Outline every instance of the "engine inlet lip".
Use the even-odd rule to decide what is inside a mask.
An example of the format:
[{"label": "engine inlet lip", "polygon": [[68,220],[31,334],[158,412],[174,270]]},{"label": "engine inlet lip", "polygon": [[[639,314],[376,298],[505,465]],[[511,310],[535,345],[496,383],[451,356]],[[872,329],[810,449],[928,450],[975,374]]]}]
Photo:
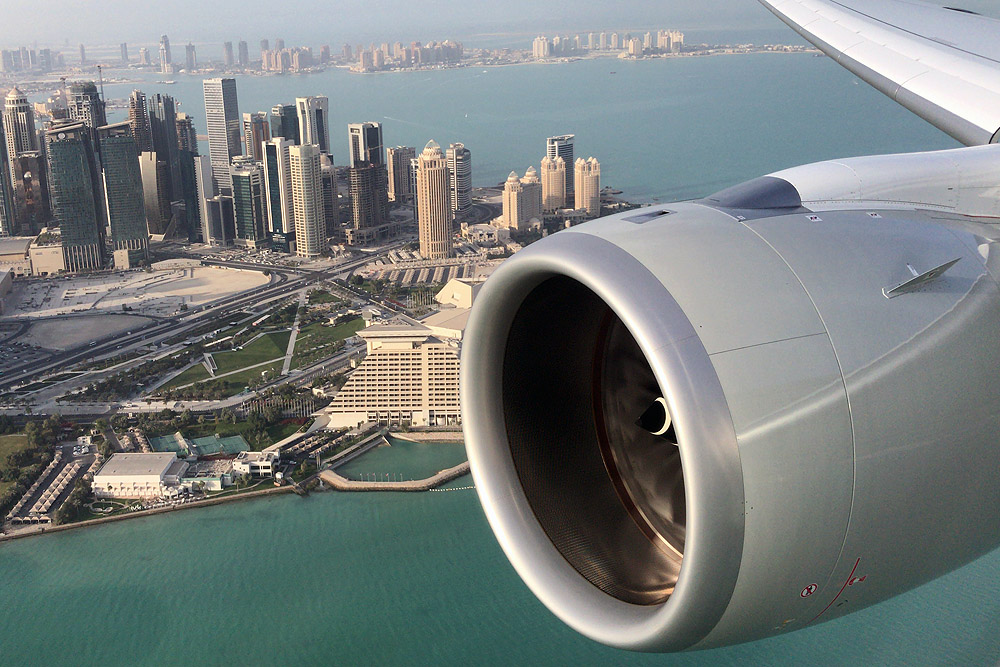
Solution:
[{"label": "engine inlet lip", "polygon": [[[616,647],[649,651],[681,650],[695,645],[712,631],[730,602],[738,575],[744,536],[743,481],[734,427],[718,376],[695,329],[666,287],[636,258],[612,242],[582,231],[561,232],[530,246],[503,264],[482,288],[469,321],[462,352],[461,398],[468,456],[483,508],[503,550],[520,576],[545,605],[571,627],[597,641]],[[543,281],[561,275],[578,281],[606,303],[624,323],[646,357],[669,406],[681,447],[688,511],[684,562],[673,594],[662,605],[642,606],[622,602],[598,590],[566,562],[539,525],[520,485],[507,442],[501,396],[506,339],[521,302]]]}]

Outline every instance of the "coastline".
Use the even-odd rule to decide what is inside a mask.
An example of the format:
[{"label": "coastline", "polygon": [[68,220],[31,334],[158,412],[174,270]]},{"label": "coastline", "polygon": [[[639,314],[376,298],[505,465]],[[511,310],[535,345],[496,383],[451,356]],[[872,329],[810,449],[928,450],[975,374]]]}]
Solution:
[{"label": "coastline", "polygon": [[7,533],[0,535],[0,543],[21,539],[40,536],[74,529],[92,527],[113,522],[189,509],[207,507],[232,502],[273,495],[279,495],[294,492],[295,488],[292,484],[279,487],[275,487],[207,499],[202,501],[167,507],[162,507],[105,517],[98,518],[56,526],[46,526],[36,530],[19,531],[14,533]]},{"label": "coastline", "polygon": [[[517,61],[491,63],[463,62],[447,65],[440,65],[432,67],[419,67],[399,68],[369,71],[360,71],[351,66],[337,66],[337,68],[354,74],[367,75],[380,75],[413,72],[425,72],[480,68],[485,69],[538,65],[553,65],[595,60],[609,60],[619,62],[633,62],[721,56],[751,55],[760,54],[792,55],[801,54],[824,55],[820,50],[813,48],[805,48],[787,51],[761,48],[752,50],[735,50],[715,49],[707,51],[620,58],[618,54],[612,52],[580,55],[561,58],[515,60]],[[282,75],[286,73],[261,73],[265,75]],[[307,74],[310,72],[294,72],[290,74]]]}]

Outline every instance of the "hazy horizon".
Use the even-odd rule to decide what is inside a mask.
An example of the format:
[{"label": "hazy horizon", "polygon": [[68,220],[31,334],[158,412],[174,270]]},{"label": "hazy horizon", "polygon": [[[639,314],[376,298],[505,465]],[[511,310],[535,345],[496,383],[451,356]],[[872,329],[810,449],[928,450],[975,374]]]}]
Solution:
[{"label": "hazy horizon", "polygon": [[623,6],[604,2],[557,0],[545,4],[519,0],[510,0],[501,7],[494,4],[479,6],[457,0],[418,4],[408,0],[379,0],[372,2],[349,0],[336,5],[318,0],[300,0],[291,7],[261,0],[218,0],[209,4],[199,0],[180,0],[145,6],[138,13],[134,2],[123,0],[100,0],[98,12],[92,3],[68,3],[61,0],[38,0],[5,8],[0,26],[0,48],[34,45],[61,49],[76,48],[80,42],[88,46],[114,46],[123,41],[137,46],[157,43],[160,34],[168,34],[173,44],[247,40],[255,51],[260,38],[283,38],[288,46],[328,44],[337,51],[342,44],[443,39],[487,40],[496,35],[615,30],[661,27],[694,30],[768,29],[782,26],[775,17],[753,0],[704,0],[696,5],[678,0],[640,0]]}]

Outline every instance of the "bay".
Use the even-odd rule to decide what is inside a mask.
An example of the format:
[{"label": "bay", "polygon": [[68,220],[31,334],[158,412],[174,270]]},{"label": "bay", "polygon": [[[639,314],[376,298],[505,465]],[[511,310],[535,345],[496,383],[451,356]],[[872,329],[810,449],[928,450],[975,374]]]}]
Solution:
[{"label": "bay", "polygon": [[[573,633],[537,602],[510,567],[489,530],[474,491],[419,494],[317,494],[307,498],[283,497],[188,511],[0,544],[0,660],[5,664],[265,664],[579,664],[612,665],[876,664],[994,665],[1000,653],[1000,553],[996,552],[914,591],[858,613],[796,633],[743,646],[676,656],[648,656],[607,649]],[[475,184],[496,184],[511,170],[538,164],[548,134],[576,132],[578,155],[596,155],[602,162],[603,180],[639,202],[695,197],[770,171],[816,160],[855,155],[946,148],[957,144],[821,57],[764,54],[629,62],[604,59],[563,64],[362,75],[336,70],[312,75],[238,78],[241,111],[253,111],[306,94],[330,96],[335,160],[344,164],[348,121],[382,120],[387,145],[463,141],[473,150]],[[175,76],[175,85],[156,84],[162,75],[144,75],[144,83],[108,86],[108,97],[125,97],[133,86],[174,95],[205,133],[200,77]],[[453,455],[410,447],[412,469],[421,470]],[[356,471],[391,472],[397,461],[358,460]]]}]

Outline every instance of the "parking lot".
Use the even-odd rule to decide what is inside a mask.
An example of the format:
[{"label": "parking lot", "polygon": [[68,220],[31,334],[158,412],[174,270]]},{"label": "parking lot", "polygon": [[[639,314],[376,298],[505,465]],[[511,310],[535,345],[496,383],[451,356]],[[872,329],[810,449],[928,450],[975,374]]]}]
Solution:
[{"label": "parking lot", "polygon": [[162,317],[176,314],[186,307],[193,307],[230,296],[268,283],[270,278],[257,271],[196,266],[148,272],[140,271],[119,272],[84,276],[64,276],[41,279],[28,279],[15,281],[14,288],[7,299],[8,309],[5,315],[9,318],[42,318],[84,313],[125,312]]}]

